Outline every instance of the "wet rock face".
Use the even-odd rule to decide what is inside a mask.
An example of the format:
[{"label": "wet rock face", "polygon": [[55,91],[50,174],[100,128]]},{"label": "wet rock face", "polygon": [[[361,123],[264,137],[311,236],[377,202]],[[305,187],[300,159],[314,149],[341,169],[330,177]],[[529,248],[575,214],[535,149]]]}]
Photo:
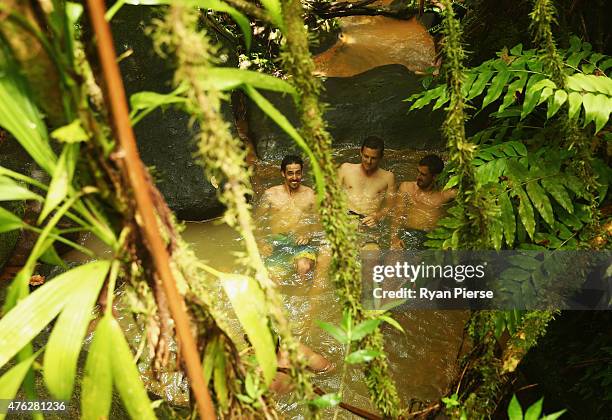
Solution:
[{"label": "wet rock face", "polygon": [[[5,131],[0,129],[0,166],[31,176],[35,165],[29,156],[16,140]],[[18,230],[8,232],[0,233],[0,271],[11,256],[21,236],[21,232]],[[20,218],[24,216],[24,207],[23,202],[0,202],[0,206],[12,212]]]},{"label": "wet rock face", "polygon": [[[401,65],[387,65],[372,69],[356,76],[345,78],[327,78],[324,83],[325,90],[321,98],[328,106],[325,113],[328,129],[334,140],[334,146],[359,147],[364,138],[373,135],[383,138],[388,149],[438,149],[444,146],[439,129],[444,117],[443,112],[439,110],[433,112],[428,108],[408,113],[408,104],[403,101],[413,93],[423,89],[419,78]],[[268,118],[253,104],[249,102],[248,115],[251,137],[256,145],[258,157],[265,159],[279,159],[286,153],[300,152],[290,139]],[[265,94],[290,120],[294,125],[298,124],[297,113],[290,97],[273,94]]]},{"label": "wet rock face", "polygon": [[[205,177],[203,169],[194,158],[196,147],[195,135],[198,127],[190,127],[189,117],[186,113],[173,109],[154,111],[137,124],[134,128],[141,158],[151,171],[157,186],[179,219],[188,220],[203,220],[219,216],[223,211],[223,207],[216,198],[216,190]],[[154,8],[125,6],[113,20],[113,32],[117,54],[121,54],[130,49],[134,50],[130,56],[121,61],[120,66],[128,96],[141,91],[168,92],[172,90],[173,69],[167,67],[154,51],[150,37],[145,34],[145,28],[151,25],[151,20],[155,12]],[[232,117],[228,106],[223,110],[227,119]]]}]

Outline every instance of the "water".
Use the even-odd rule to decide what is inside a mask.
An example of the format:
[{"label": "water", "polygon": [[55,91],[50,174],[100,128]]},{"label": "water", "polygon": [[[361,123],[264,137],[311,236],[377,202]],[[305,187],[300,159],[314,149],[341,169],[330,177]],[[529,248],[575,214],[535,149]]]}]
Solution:
[{"label": "water", "polygon": [[[405,402],[411,399],[432,400],[440,398],[454,373],[456,356],[460,346],[463,327],[468,315],[463,311],[442,311],[424,310],[399,313],[395,316],[405,330],[406,335],[385,324],[383,329],[386,340],[385,349],[389,355],[392,377],[396,382],[401,400]],[[310,281],[301,282],[295,273],[280,280],[278,290],[282,294],[286,309],[293,324],[293,330],[298,339],[323,355],[334,364],[335,369],[328,373],[315,375],[314,383],[327,392],[337,391],[339,387],[341,368],[344,355],[342,347],[330,336],[315,326],[312,318],[337,324],[340,318],[341,306],[331,287],[316,296],[310,296]],[[185,240],[191,244],[197,255],[218,270],[240,272],[234,261],[234,252],[242,250],[240,238],[233,230],[215,221],[203,223],[188,223],[184,235]],[[415,180],[418,160],[429,152],[399,151],[387,150],[381,166],[394,172],[398,182]],[[344,401],[355,406],[373,411],[363,379],[362,373],[357,369],[348,369]],[[254,186],[256,198],[268,187],[282,183],[277,163],[262,162],[255,166]],[[290,404],[287,397],[282,397],[279,404],[282,411],[289,418],[299,418],[303,408],[296,404]],[[358,150],[354,149],[336,150],[337,162],[359,162]],[[238,328],[238,323],[229,316],[232,329]],[[303,184],[312,186],[312,180],[307,176]],[[317,309],[312,313],[313,304]],[[226,309],[231,312],[226,302]],[[236,337],[241,334],[235,331]]]},{"label": "water", "polygon": [[[400,64],[415,72],[423,72],[435,62],[435,49],[433,40],[424,27],[414,18],[407,20],[400,20],[382,16],[352,16],[338,19],[342,32],[337,42],[328,50],[314,57],[317,73],[323,76],[332,77],[349,77],[366,71],[375,67],[390,64]],[[387,5],[390,1],[379,2]]]}]

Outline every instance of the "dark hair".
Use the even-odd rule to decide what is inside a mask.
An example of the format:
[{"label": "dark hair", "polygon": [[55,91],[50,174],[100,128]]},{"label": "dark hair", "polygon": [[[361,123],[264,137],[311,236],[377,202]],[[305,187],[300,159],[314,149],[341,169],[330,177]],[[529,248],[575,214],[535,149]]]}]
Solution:
[{"label": "dark hair", "polygon": [[419,166],[426,166],[430,169],[431,174],[436,175],[441,173],[444,167],[444,163],[440,157],[434,154],[430,154],[422,158],[419,162]]},{"label": "dark hair", "polygon": [[284,173],[286,169],[286,166],[290,164],[295,164],[295,163],[299,164],[303,168],[304,164],[302,158],[296,155],[288,155],[283,158],[283,159],[281,163],[281,171]]},{"label": "dark hair", "polygon": [[381,155],[382,156],[384,152],[384,140],[379,137],[375,136],[369,136],[363,140],[363,142],[361,146],[361,151],[365,147],[373,149],[379,150]]}]

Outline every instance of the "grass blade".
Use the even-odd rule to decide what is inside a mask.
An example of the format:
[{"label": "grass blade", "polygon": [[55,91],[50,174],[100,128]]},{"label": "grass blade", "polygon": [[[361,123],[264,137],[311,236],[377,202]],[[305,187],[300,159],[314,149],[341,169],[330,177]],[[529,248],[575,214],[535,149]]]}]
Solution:
[{"label": "grass blade", "polygon": [[79,353],[90,321],[93,307],[106,277],[107,271],[100,270],[83,281],[71,295],[69,300],[62,311],[49,338],[44,356],[44,365],[43,376],[48,389],[57,400],[70,400],[73,390]]},{"label": "grass blade", "polygon": [[105,316],[99,322],[96,328],[92,342],[90,346],[85,366],[85,372],[82,383],[81,408],[81,415],[83,420],[97,420],[107,418],[110,410],[112,399],[112,388],[111,345],[111,338],[112,334],[110,325],[111,317]]},{"label": "grass blade", "polygon": [[134,362],[132,353],[119,325],[114,318],[110,318],[109,323],[110,342],[113,353],[111,360],[112,373],[113,381],[131,418],[139,420],[156,419],[155,415],[143,384],[140,378],[140,374]]},{"label": "grass blade", "polygon": [[72,291],[85,279],[91,277],[98,277],[100,272],[108,272],[110,261],[97,261],[73,269],[56,277],[56,278],[42,286],[33,293],[21,301],[0,320],[0,367],[4,366],[13,356],[36,336],[47,324],[53,320],[70,299]]}]

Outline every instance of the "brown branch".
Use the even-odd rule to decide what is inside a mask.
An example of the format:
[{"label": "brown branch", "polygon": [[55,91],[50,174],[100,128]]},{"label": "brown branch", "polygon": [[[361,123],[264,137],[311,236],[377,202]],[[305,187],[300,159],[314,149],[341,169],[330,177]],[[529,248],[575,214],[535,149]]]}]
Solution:
[{"label": "brown branch", "polygon": [[216,419],[215,410],[207,387],[203,378],[203,372],[195,342],[190,330],[190,325],[183,298],[179,293],[170,266],[169,257],[164,243],[161,237],[150,194],[143,164],[139,156],[133,131],[130,122],[126,98],[123,84],[117,63],[110,27],[104,16],[105,10],[104,0],[87,0],[91,20],[98,42],[98,52],[106,85],[106,93],[110,106],[120,146],[125,156],[125,163],[128,179],[135,197],[139,224],[145,238],[157,272],[161,278],[175,324],[179,343],[201,419]]}]

